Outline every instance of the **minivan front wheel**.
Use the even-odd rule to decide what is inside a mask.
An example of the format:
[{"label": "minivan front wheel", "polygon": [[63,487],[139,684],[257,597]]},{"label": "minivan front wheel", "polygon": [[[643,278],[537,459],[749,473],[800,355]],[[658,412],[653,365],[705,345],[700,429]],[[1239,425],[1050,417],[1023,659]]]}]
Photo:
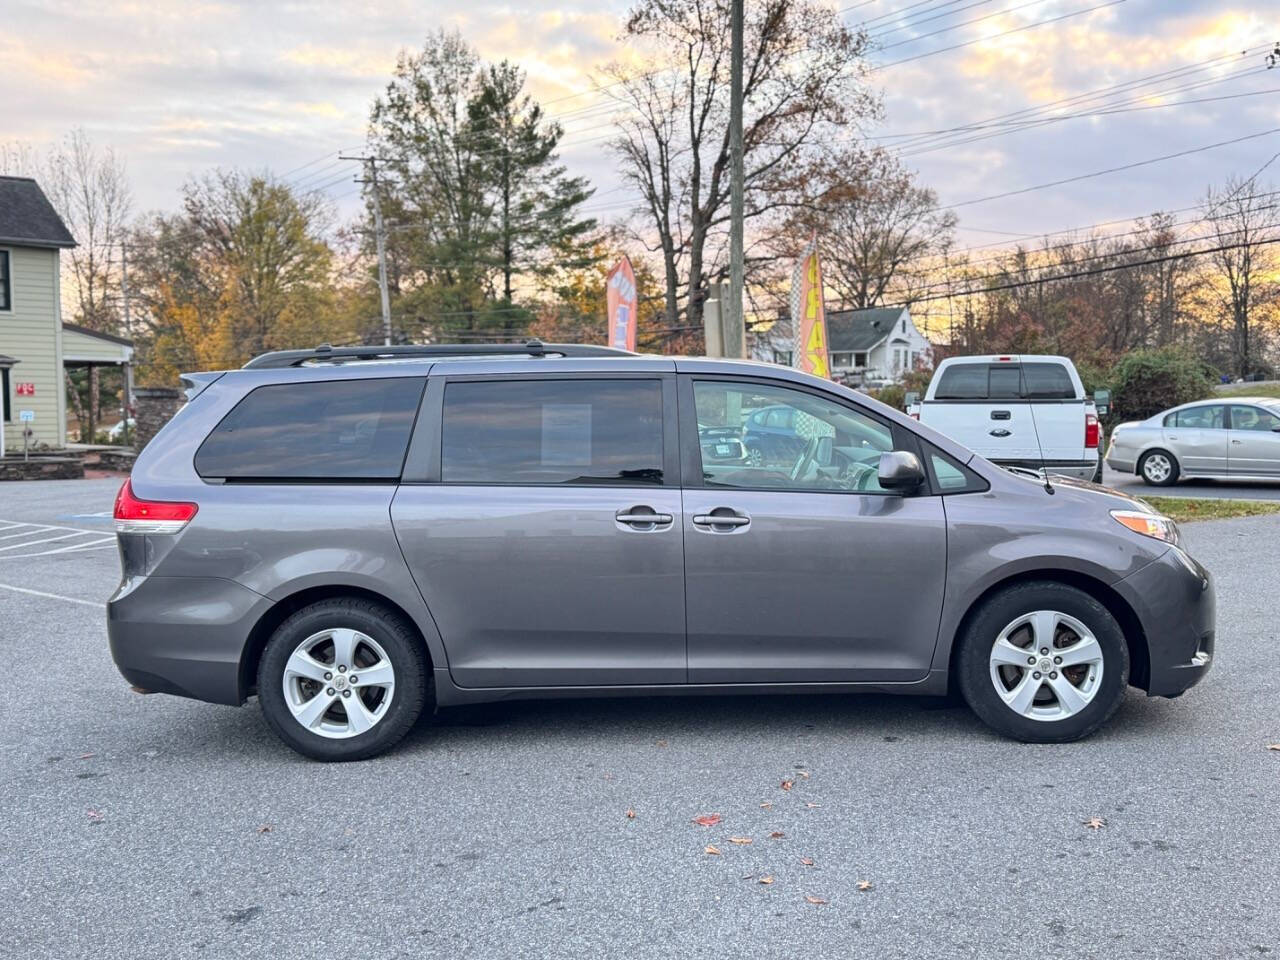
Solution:
[{"label": "minivan front wheel", "polygon": [[298,611],[283,622],[268,641],[259,665],[258,692],[265,719],[286,744],[312,759],[331,761],[367,759],[390,748],[408,732],[422,711],[427,689],[425,660],[420,642],[404,620],[374,603],[354,598],[341,598],[315,603]]},{"label": "minivan front wheel", "polygon": [[1128,649],[1121,629],[1106,607],[1084,591],[1061,583],[1031,581],[993,595],[975,615],[961,641],[956,678],[964,698],[979,717],[1002,734],[1027,742],[1063,742],[1083,738],[1098,729],[1117,709],[1127,688],[1129,669]]}]

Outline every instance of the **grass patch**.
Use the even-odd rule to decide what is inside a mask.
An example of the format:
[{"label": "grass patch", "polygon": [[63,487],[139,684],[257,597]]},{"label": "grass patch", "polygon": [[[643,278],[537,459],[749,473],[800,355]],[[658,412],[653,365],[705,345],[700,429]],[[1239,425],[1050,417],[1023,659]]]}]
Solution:
[{"label": "grass patch", "polygon": [[1142,498],[1154,509],[1180,523],[1201,520],[1212,520],[1280,513],[1280,501],[1262,501],[1148,496]]},{"label": "grass patch", "polygon": [[1216,391],[1219,396],[1236,397],[1280,397],[1280,383],[1240,383]]}]

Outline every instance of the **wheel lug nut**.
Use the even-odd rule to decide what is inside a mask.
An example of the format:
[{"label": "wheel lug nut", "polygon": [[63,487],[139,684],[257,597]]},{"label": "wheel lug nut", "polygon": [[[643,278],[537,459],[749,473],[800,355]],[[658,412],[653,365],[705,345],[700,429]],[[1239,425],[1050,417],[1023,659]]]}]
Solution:
[{"label": "wheel lug nut", "polygon": [[339,665],[338,670],[340,672],[346,673],[346,669],[347,669],[345,665]]},{"label": "wheel lug nut", "polygon": [[1041,673],[1037,671],[1033,673],[1033,678],[1036,679],[1040,679],[1041,677]]},{"label": "wheel lug nut", "polygon": [[353,674],[349,678],[349,682],[354,685],[354,684],[358,683],[358,677]]},{"label": "wheel lug nut", "polygon": [[331,680],[333,676],[331,672],[325,672],[324,677],[325,680],[327,681]]},{"label": "wheel lug nut", "polygon": [[1050,673],[1050,679],[1057,679],[1059,674],[1055,671],[1054,671]]},{"label": "wheel lug nut", "polygon": [[352,692],[348,689],[344,690],[342,694],[344,698],[349,698]]},{"label": "wheel lug nut", "polygon": [[332,696],[336,693],[335,692],[334,688],[330,687],[326,690],[327,695]]},{"label": "wheel lug nut", "polygon": [[1048,653],[1048,648],[1046,647],[1042,647],[1039,652],[1043,655],[1047,655]]},{"label": "wheel lug nut", "polygon": [[1061,664],[1062,662],[1062,657],[1059,656],[1054,658],[1054,663],[1057,664]]},{"label": "wheel lug nut", "polygon": [[1034,665],[1036,662],[1036,657],[1032,656],[1027,657],[1029,665]]}]

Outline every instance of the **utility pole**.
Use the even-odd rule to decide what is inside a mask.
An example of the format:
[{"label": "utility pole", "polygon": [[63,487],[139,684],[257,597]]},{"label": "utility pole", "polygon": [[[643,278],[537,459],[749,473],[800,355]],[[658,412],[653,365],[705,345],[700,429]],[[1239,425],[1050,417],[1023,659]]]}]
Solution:
[{"label": "utility pole", "polygon": [[[121,285],[123,316],[127,338],[132,341],[132,334],[130,308],[130,295],[128,277],[127,243],[121,239]],[[126,362],[122,367],[122,439],[125,446],[129,446],[129,429],[128,422],[132,396],[132,365]]]},{"label": "utility pole", "polygon": [[379,269],[379,284],[384,345],[392,345],[392,334],[386,262],[386,237],[380,204],[379,185],[376,165],[379,157],[349,157],[340,155],[338,159],[362,161],[368,171],[366,179],[357,179],[356,182],[370,184],[372,189],[376,244]]},{"label": "utility pole", "polygon": [[722,304],[724,339],[724,356],[736,358],[745,357],[744,284],[744,183],[743,130],[743,92],[744,0],[731,0],[731,110],[730,114],[731,170],[730,286],[727,303]]}]

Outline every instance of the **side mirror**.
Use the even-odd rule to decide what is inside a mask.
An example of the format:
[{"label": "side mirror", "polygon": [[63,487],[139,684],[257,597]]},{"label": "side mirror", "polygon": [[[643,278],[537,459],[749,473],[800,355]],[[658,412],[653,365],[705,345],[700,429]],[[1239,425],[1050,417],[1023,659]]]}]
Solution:
[{"label": "side mirror", "polygon": [[1109,410],[1111,399],[1111,394],[1109,390],[1104,390],[1100,389],[1095,391],[1094,396],[1095,405],[1099,418],[1105,417],[1109,414]]},{"label": "side mirror", "polygon": [[878,472],[879,485],[884,489],[906,493],[918,488],[925,481],[925,472],[917,456],[913,453],[906,451],[894,451],[881,454]]},{"label": "side mirror", "polygon": [[919,402],[920,396],[919,391],[907,391],[904,396],[904,405],[909,407]]}]

